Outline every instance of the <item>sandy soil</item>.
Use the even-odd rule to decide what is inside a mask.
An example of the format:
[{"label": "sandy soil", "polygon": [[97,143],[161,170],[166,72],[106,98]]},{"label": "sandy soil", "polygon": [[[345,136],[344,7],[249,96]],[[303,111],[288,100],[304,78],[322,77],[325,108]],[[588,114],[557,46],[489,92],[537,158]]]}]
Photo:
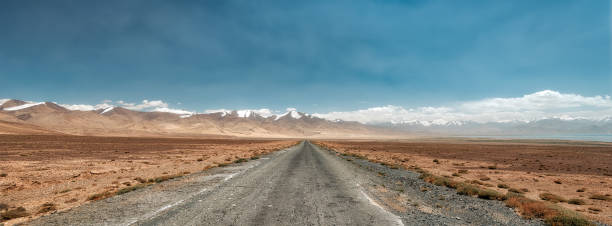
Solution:
[{"label": "sandy soil", "polygon": [[[332,148],[342,153],[355,154],[365,157],[370,160],[413,169],[418,167],[437,175],[447,176],[459,181],[477,181],[484,186],[504,193],[511,188],[525,191],[526,196],[540,201],[539,195],[546,192],[561,196],[566,199],[580,199],[584,201],[583,206],[561,202],[557,205],[581,212],[587,217],[612,225],[612,143],[532,140],[534,141],[518,140],[445,139],[430,139],[428,140],[378,141],[341,140],[316,142],[322,145]],[[606,200],[590,199],[594,195],[602,195]]]},{"label": "sandy soil", "polygon": [[246,159],[294,145],[298,141],[292,140],[203,139],[98,137],[39,135],[28,136],[20,135],[0,135],[0,211],[7,211],[2,209],[2,204],[7,204],[10,211],[22,206],[26,209],[28,216],[4,222],[13,224],[56,211],[71,208],[90,201],[91,195],[107,192],[115,192],[123,188],[138,185],[150,179],[166,176],[179,175],[208,169],[226,163],[230,163],[240,158]]}]

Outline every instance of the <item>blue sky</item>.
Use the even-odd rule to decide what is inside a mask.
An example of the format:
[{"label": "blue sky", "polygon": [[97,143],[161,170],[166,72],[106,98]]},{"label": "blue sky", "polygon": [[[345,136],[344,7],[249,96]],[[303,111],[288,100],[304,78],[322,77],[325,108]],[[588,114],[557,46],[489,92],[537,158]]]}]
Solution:
[{"label": "blue sky", "polygon": [[612,90],[610,46],[610,1],[301,1],[137,1],[0,1],[0,97],[30,100],[47,100],[70,104],[97,104],[104,100],[139,102],[143,100],[163,100],[172,107],[197,111],[222,108],[228,109],[267,108],[281,110],[291,106],[306,112],[349,111],[387,105],[409,107],[438,106],[493,97],[515,97],[546,90],[550,90],[587,96],[610,95]]}]

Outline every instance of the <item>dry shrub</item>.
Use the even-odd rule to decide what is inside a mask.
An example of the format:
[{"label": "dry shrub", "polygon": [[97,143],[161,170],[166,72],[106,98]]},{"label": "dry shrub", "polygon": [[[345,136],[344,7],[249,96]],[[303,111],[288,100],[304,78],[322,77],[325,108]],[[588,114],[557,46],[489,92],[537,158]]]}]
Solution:
[{"label": "dry shrub", "polygon": [[484,181],[488,181],[491,179],[489,177],[485,176],[481,176],[479,179],[479,180]]},{"label": "dry shrub", "polygon": [[53,203],[48,202],[43,204],[42,204],[40,208],[39,213],[45,213],[56,210],[56,205]]},{"label": "dry shrub", "polygon": [[461,183],[457,188],[457,193],[461,195],[472,196],[477,195],[479,192],[480,188],[476,187],[476,186],[464,183]]},{"label": "dry shrub", "polygon": [[516,196],[517,197],[509,197],[505,202],[507,206],[512,207],[518,210],[521,215],[529,219],[536,218],[545,218],[543,219],[551,218],[559,214],[559,212],[551,207],[547,204],[543,202],[540,202],[528,199],[528,198]]},{"label": "dry shrub", "polygon": [[119,195],[127,193],[133,191],[143,188],[147,186],[147,184],[139,184],[137,185],[123,188],[117,191],[116,194]]},{"label": "dry shrub", "polygon": [[608,201],[612,200],[612,198],[609,196],[599,194],[595,194],[588,197],[591,199],[597,200]]},{"label": "dry shrub", "polygon": [[248,159],[242,158],[240,158],[236,160],[233,162],[236,163],[248,162]]},{"label": "dry shrub", "polygon": [[7,220],[18,218],[25,217],[29,215],[25,208],[23,207],[16,207],[18,208],[8,210],[4,212],[0,213],[0,219]]},{"label": "dry shrub", "polygon": [[172,179],[177,178],[183,176],[180,174],[177,174],[173,175],[167,175],[158,177],[153,179],[153,182],[158,183]]},{"label": "dry shrub", "polygon": [[89,200],[93,201],[103,199],[110,197],[114,195],[114,193],[107,191],[104,192],[95,194],[94,194],[88,197],[88,201]]},{"label": "dry shrub", "polygon": [[509,188],[509,185],[505,184],[498,184],[497,187],[500,188],[505,189]]},{"label": "dry shrub", "polygon": [[583,216],[575,212],[547,203],[533,200],[519,196],[512,197],[509,197],[505,202],[507,206],[517,209],[522,216],[529,219],[536,218],[540,218],[544,219],[547,225],[558,226],[590,226],[594,224],[585,219]]},{"label": "dry shrub", "polygon": [[487,189],[482,189],[477,193],[478,198],[484,199],[495,200],[501,200],[505,197],[503,195],[493,190]]},{"label": "dry shrub", "polygon": [[8,204],[2,203],[0,203],[0,211],[6,209],[8,209]]},{"label": "dry shrub", "polygon": [[584,205],[587,203],[584,200],[575,198],[576,199],[572,199],[568,200],[569,205],[570,204],[577,205]]},{"label": "dry shrub", "polygon": [[511,188],[510,188],[507,190],[510,192],[521,194],[525,192],[521,189]]},{"label": "dry shrub", "polygon": [[136,177],[136,178],[133,179],[137,181],[140,183],[145,183],[148,181],[140,177]]},{"label": "dry shrub", "polygon": [[567,202],[567,199],[564,198],[560,196],[550,193],[543,193],[538,196],[543,200],[549,201],[554,203],[563,202]]}]

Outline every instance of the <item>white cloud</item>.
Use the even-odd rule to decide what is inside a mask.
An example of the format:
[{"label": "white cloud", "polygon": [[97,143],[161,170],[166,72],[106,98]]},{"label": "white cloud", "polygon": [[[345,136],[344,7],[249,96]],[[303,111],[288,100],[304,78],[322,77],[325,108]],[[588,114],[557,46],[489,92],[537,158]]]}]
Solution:
[{"label": "white cloud", "polygon": [[598,120],[612,115],[612,99],[608,96],[597,96],[587,97],[575,94],[565,94],[555,91],[546,90],[514,98],[492,98],[461,103],[452,106],[434,107],[423,107],[412,109],[408,109],[398,106],[391,105],[346,112],[333,112],[321,114],[313,114],[314,116],[333,120],[339,119],[349,121],[356,121],[364,123],[380,123],[423,122],[431,124],[443,124],[454,121],[498,122],[511,121],[530,121],[549,118],[558,118],[566,120],[579,119],[589,119]]}]

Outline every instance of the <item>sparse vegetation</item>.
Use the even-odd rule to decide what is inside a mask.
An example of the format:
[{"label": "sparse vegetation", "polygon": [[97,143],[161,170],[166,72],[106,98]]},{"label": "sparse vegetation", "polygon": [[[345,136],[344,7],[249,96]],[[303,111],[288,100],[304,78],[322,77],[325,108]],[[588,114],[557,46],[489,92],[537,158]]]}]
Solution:
[{"label": "sparse vegetation", "polygon": [[126,193],[137,190],[143,188],[147,186],[147,184],[138,184],[138,185],[127,187],[121,189],[116,192],[117,195],[125,194]]},{"label": "sparse vegetation", "polygon": [[507,189],[509,188],[509,185],[505,184],[498,184],[497,186],[498,188]]},{"label": "sparse vegetation", "polygon": [[497,169],[497,166],[496,165],[492,165],[487,167],[489,169]]},{"label": "sparse vegetation", "polygon": [[548,201],[555,203],[562,202],[566,202],[568,201],[564,198],[560,196],[550,193],[542,193],[538,196],[543,200]]},{"label": "sparse vegetation", "polygon": [[88,199],[88,200],[93,201],[103,199],[110,197],[114,195],[115,194],[109,191],[104,191],[106,192],[98,193],[89,196]]},{"label": "sparse vegetation", "polygon": [[29,214],[24,207],[19,207],[12,209],[4,211],[5,212],[0,213],[0,219],[7,220],[28,216]]},{"label": "sparse vegetation", "polygon": [[258,156],[254,156],[249,159],[254,160],[256,160],[260,158]]},{"label": "sparse vegetation", "polygon": [[249,160],[244,158],[240,158],[236,160],[233,162],[236,163],[248,162]]},{"label": "sparse vegetation", "polygon": [[577,213],[567,210],[561,208],[548,203],[532,200],[524,197],[517,196],[513,197],[509,197],[505,202],[507,206],[517,209],[522,216],[529,219],[536,218],[540,218],[544,219],[547,225],[562,226],[568,225],[585,226],[589,226],[593,224]]},{"label": "sparse vegetation", "polygon": [[461,195],[472,196],[477,195],[480,189],[477,187],[469,184],[463,183],[461,183],[460,186],[457,187],[457,193]]},{"label": "sparse vegetation", "polygon": [[184,175],[179,174],[176,174],[172,175],[167,175],[154,178],[153,182],[158,183],[172,179],[174,179],[182,176]]},{"label": "sparse vegetation", "polygon": [[56,210],[56,205],[53,203],[48,202],[43,204],[42,204],[40,208],[39,213],[45,213],[50,212]]},{"label": "sparse vegetation", "polygon": [[589,207],[588,210],[596,212],[601,212],[601,209],[594,207]]},{"label": "sparse vegetation", "polygon": [[4,203],[0,203],[0,211],[7,209],[8,209],[8,205]]},{"label": "sparse vegetation", "polygon": [[6,177],[9,175],[6,173],[0,173],[0,177]]},{"label": "sparse vegetation", "polygon": [[509,188],[508,191],[511,192],[521,194],[525,192],[521,189],[521,190],[514,188]]},{"label": "sparse vegetation", "polygon": [[568,202],[569,204],[578,205],[584,205],[587,203],[584,200],[576,198],[572,199],[569,199]]},{"label": "sparse vegetation", "polygon": [[137,181],[140,183],[145,183],[148,181],[140,177],[136,177],[136,178],[133,179]]},{"label": "sparse vegetation", "polygon": [[478,195],[477,193],[478,198],[484,199],[495,200],[501,200],[505,197],[504,196],[496,191],[488,189],[481,189],[480,191],[479,189]]},{"label": "sparse vegetation", "polygon": [[481,176],[479,179],[479,180],[484,181],[488,181],[492,178],[490,178],[486,176]]},{"label": "sparse vegetation", "polygon": [[612,199],[610,196],[603,195],[599,194],[594,194],[589,197],[590,199],[606,201],[611,201]]}]

